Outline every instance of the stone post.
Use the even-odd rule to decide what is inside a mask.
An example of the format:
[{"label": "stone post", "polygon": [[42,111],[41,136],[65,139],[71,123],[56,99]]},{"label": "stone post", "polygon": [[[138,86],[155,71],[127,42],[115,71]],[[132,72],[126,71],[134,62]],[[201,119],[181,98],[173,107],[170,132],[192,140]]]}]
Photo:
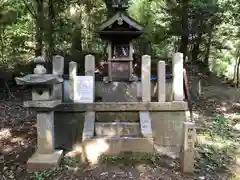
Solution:
[{"label": "stone post", "polygon": [[[92,138],[93,138],[94,134],[95,116],[95,112],[90,111],[86,111],[88,112],[85,112],[84,126],[82,136],[82,141],[84,142]],[[94,82],[95,80],[95,57],[92,55],[89,55],[85,56],[85,76],[93,76]],[[88,152],[85,152],[81,154],[83,155],[82,158],[85,159],[90,159],[91,155],[88,154]],[[95,82],[93,85],[93,88],[95,88]],[[94,95],[95,97],[95,94]]]},{"label": "stone post", "polygon": [[92,55],[86,55],[85,58],[85,75],[88,76],[93,76],[95,79],[95,57]]},{"label": "stone post", "polygon": [[144,102],[151,102],[151,57],[148,55],[144,55],[143,57],[142,55],[142,59],[141,76],[141,90],[142,88],[141,92],[142,100]]},{"label": "stone post", "polygon": [[173,56],[172,65],[173,63],[173,83],[172,87],[173,99],[175,101],[183,101],[184,99],[184,94],[183,77],[183,54],[181,53],[175,53]]},{"label": "stone post", "polygon": [[77,75],[77,63],[73,61],[72,60],[69,64],[69,98],[72,102],[74,99],[74,79]]},{"label": "stone post", "polygon": [[[53,56],[53,65],[52,74],[58,76],[62,78],[62,77],[64,73],[64,57],[57,55],[58,56]],[[61,83],[59,84],[54,84],[53,87],[53,99],[58,100],[62,100],[63,90],[63,84]]]},{"label": "stone post", "polygon": [[157,81],[158,85],[157,84],[158,90],[158,102],[165,102],[166,100],[166,74],[165,61],[159,61],[158,64],[158,70],[157,68],[158,73],[158,77]]},{"label": "stone post", "polygon": [[180,164],[182,172],[187,173],[193,173],[194,171],[194,163],[195,151],[195,147],[194,149],[196,138],[196,134],[195,123],[191,122],[185,122],[183,125],[183,142],[180,154]]}]

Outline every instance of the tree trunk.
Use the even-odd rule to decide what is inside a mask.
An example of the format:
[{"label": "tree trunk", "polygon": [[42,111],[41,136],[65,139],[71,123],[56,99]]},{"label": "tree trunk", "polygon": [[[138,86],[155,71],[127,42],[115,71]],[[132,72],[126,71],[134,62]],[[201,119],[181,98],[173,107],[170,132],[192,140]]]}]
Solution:
[{"label": "tree trunk", "polygon": [[181,9],[182,11],[181,20],[182,30],[181,35],[181,39],[179,51],[182,53],[183,53],[184,57],[184,61],[185,61],[187,53],[188,45],[189,34],[188,21],[188,0],[184,0],[182,1],[182,5]]},{"label": "tree trunk", "polygon": [[200,33],[197,33],[197,37],[195,38],[195,42],[193,46],[192,55],[192,61],[196,63],[198,61],[198,57],[200,52],[200,46],[202,39],[202,32],[198,32]]},{"label": "tree trunk", "polygon": [[211,47],[213,32],[213,26],[212,24],[208,33],[208,37],[207,48],[204,60],[203,62],[204,64],[207,68],[209,71],[209,59]]},{"label": "tree trunk", "polygon": [[44,17],[43,6],[43,0],[36,0],[37,11],[36,14],[37,15],[36,20],[36,35],[35,39],[36,43],[35,48],[35,56],[38,57],[36,56],[40,56],[42,55],[43,45],[43,21]]},{"label": "tree trunk", "polygon": [[53,57],[55,49],[54,38],[54,25],[55,15],[54,11],[53,0],[49,0],[48,3],[48,16],[47,27],[48,25],[47,30],[48,30],[47,33],[46,31],[47,37],[46,41],[47,39],[48,47],[47,52],[48,60],[51,61],[52,59],[52,55]]}]

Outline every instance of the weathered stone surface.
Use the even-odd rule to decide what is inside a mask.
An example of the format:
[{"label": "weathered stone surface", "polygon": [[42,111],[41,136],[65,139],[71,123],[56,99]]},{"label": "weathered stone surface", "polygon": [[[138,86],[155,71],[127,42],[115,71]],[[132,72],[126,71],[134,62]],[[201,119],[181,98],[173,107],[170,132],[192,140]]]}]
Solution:
[{"label": "weathered stone surface", "polygon": [[180,150],[181,150],[179,146],[160,146],[156,144],[154,144],[154,148],[156,152],[162,155],[165,155],[174,159],[177,158],[181,157],[180,156]]},{"label": "weathered stone surface", "polygon": [[152,138],[152,131],[151,120],[150,113],[148,112],[139,112],[140,122],[141,132],[144,137]]},{"label": "weathered stone surface", "polygon": [[52,74],[58,76],[62,76],[64,73],[64,57],[57,55],[55,56],[53,56],[52,65],[53,65]]},{"label": "weathered stone surface", "polygon": [[180,164],[181,170],[185,173],[194,173],[194,164],[195,148],[194,148],[196,137],[195,123],[189,122],[184,122],[183,125],[183,141],[182,148],[180,154]]},{"label": "weathered stone surface", "polygon": [[[95,84],[95,94],[97,97],[101,97],[104,101],[112,102],[116,101],[121,102],[125,102],[122,100],[126,100],[127,102],[131,101],[135,101],[136,102],[138,98],[141,98],[141,91],[142,93],[141,86],[141,82],[110,82],[106,84],[106,83],[98,81],[96,81]],[[166,101],[172,101],[172,80],[166,80],[165,90],[166,94]],[[151,97],[156,99],[158,95],[158,86],[156,81],[151,81]]]},{"label": "weathered stone surface", "polygon": [[41,153],[46,153],[44,154],[52,153],[54,150],[54,112],[38,112],[37,117],[37,144],[38,152]]},{"label": "weathered stone surface", "polygon": [[159,61],[158,64],[158,80],[157,78],[158,86],[158,101],[161,102],[165,102],[166,100],[166,77],[165,79],[166,75],[166,68],[165,61]]},{"label": "weathered stone surface", "polygon": [[85,140],[93,138],[94,134],[94,130],[95,116],[95,112],[86,112],[85,114],[84,127],[82,137],[83,141],[85,141]]},{"label": "weathered stone surface", "polygon": [[113,82],[105,84],[106,83],[101,83],[97,82],[96,85],[96,96],[101,97],[102,97],[102,101],[107,102],[137,102],[137,82],[127,83],[129,82]]},{"label": "weathered stone surface", "polygon": [[[56,112],[57,111],[74,111],[78,112],[89,111],[103,111],[107,112],[126,111],[126,112],[133,111],[180,111],[187,110],[188,106],[186,102],[180,101],[177,101],[173,102],[95,102],[90,104],[70,103],[63,103],[55,107]],[[35,108],[35,106],[37,105],[33,104]],[[181,120],[181,117],[177,117],[180,118]]]},{"label": "weathered stone surface", "polygon": [[58,167],[60,163],[63,156],[63,151],[61,150],[57,150],[59,151],[55,151],[49,154],[41,154],[38,152],[37,152],[28,160],[27,164],[27,168],[28,172],[43,171],[56,167]]},{"label": "weathered stone surface", "polygon": [[148,55],[144,55],[143,57],[142,55],[142,60],[141,73],[142,93],[141,91],[142,101],[145,102],[151,102],[151,57]]},{"label": "weathered stone surface", "polygon": [[86,159],[92,163],[97,163],[98,161],[99,156],[103,154],[108,155],[116,155],[122,152],[153,152],[154,148],[153,147],[153,139],[149,138],[134,138],[130,137],[108,138],[102,137],[104,138],[99,138],[93,139],[86,141],[84,141],[83,146],[84,153],[83,153]]},{"label": "weathered stone surface", "polygon": [[139,120],[139,113],[137,112],[96,112],[96,122],[138,122]]},{"label": "weathered stone surface", "polygon": [[64,97],[67,99],[68,99],[68,100],[73,102],[74,96],[74,79],[77,75],[77,63],[73,61],[72,60],[69,64],[69,79],[68,86],[65,88],[69,88],[68,89],[69,94],[64,95],[68,97]]},{"label": "weathered stone surface", "polygon": [[92,55],[86,55],[85,58],[85,75],[88,76],[94,76],[95,78],[95,57]]},{"label": "weathered stone surface", "polygon": [[55,100],[62,100],[62,96],[63,92],[62,93],[63,89],[63,85],[61,84],[54,84],[53,87],[52,94],[52,98]]},{"label": "weathered stone surface", "polygon": [[44,101],[51,100],[52,98],[50,94],[50,88],[45,87],[45,88],[43,87],[41,88],[33,88],[32,91],[32,100],[35,101]]},{"label": "weathered stone surface", "polygon": [[183,54],[181,53],[175,53],[173,56],[173,100],[178,101],[182,101],[184,99],[184,95],[183,76]]},{"label": "weathered stone surface", "polygon": [[54,84],[63,82],[63,79],[57,76],[50,74],[31,74],[27,75],[23,77],[16,77],[15,79],[17,84],[20,85],[40,85],[38,84],[47,85],[52,85]]},{"label": "weathered stone surface", "polygon": [[184,122],[186,118],[185,113],[184,111],[180,112],[151,112],[152,126],[154,142],[157,146],[175,146],[179,148],[182,146],[182,142],[183,136],[182,137],[183,131],[183,122]]},{"label": "weathered stone surface", "polygon": [[39,110],[43,110],[43,109],[47,110],[51,109],[60,104],[61,104],[61,101],[60,100],[57,100],[53,101],[24,101],[24,107],[29,108],[39,108]]},{"label": "weathered stone surface", "polygon": [[121,122],[113,122],[111,123],[95,123],[95,132],[96,136],[101,137],[103,136],[114,137],[118,136],[119,137],[123,136],[128,137],[126,136],[133,137],[141,136],[140,126],[139,123],[135,123]]},{"label": "weathered stone surface", "polygon": [[72,150],[76,142],[81,143],[82,141],[82,135],[84,124],[84,119],[85,113],[81,113],[75,112],[76,113],[68,112],[55,112],[54,118],[55,118],[54,126],[55,132],[55,148],[58,149],[68,150]]}]

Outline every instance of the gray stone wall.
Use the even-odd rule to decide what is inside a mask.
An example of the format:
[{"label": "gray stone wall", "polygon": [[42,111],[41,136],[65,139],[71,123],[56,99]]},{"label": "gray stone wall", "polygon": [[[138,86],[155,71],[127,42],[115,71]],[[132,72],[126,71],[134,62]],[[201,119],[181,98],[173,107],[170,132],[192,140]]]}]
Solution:
[{"label": "gray stone wall", "polygon": [[178,156],[180,151],[181,144],[183,140],[183,124],[187,119],[186,112],[184,111],[180,111],[176,112],[151,112],[152,126],[154,142],[155,149],[160,152],[166,154],[176,156]]},{"label": "gray stone wall", "polygon": [[[138,88],[138,86],[141,86],[141,82],[114,82],[106,83],[98,81],[96,81],[95,88],[95,96],[98,97],[102,98],[102,101],[107,102],[114,102],[118,101],[119,102],[136,102],[138,98],[142,97],[141,96],[141,88]],[[172,80],[166,80],[166,101],[171,101],[172,97]],[[157,94],[157,81],[151,81],[151,94],[152,98],[156,99],[158,95]]]}]

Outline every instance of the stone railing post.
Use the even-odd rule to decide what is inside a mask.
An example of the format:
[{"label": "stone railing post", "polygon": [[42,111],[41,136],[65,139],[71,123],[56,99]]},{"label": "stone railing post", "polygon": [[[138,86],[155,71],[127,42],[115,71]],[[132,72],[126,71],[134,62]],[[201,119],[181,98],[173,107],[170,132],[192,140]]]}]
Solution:
[{"label": "stone railing post", "polygon": [[193,173],[194,171],[194,166],[195,148],[196,134],[195,123],[191,122],[185,122],[183,125],[183,141],[181,150],[180,155],[180,160],[181,168],[182,172],[187,173]]},{"label": "stone railing post", "polygon": [[172,62],[173,66],[173,82],[172,89],[173,97],[173,101],[183,101],[184,99],[184,94],[183,77],[183,54],[181,53],[175,53],[173,56]]},{"label": "stone railing post", "polygon": [[157,84],[158,82],[157,88],[158,86],[158,101],[161,102],[165,102],[166,100],[166,72],[165,61],[159,61],[158,64],[158,70],[157,68],[158,73]]},{"label": "stone railing post", "polygon": [[[57,76],[61,78],[62,78],[62,77],[64,73],[64,57],[57,55],[55,56],[53,56],[53,65],[52,74]],[[54,84],[53,87],[53,98],[56,100],[62,100],[63,92],[63,84],[61,83],[59,84]]]},{"label": "stone railing post", "polygon": [[143,57],[142,55],[142,59],[141,76],[141,93],[142,101],[145,102],[151,102],[151,57],[148,55],[144,55]]},{"label": "stone railing post", "polygon": [[69,63],[69,98],[72,102],[74,99],[74,79],[77,75],[77,63],[73,61],[72,61],[70,62]]}]

